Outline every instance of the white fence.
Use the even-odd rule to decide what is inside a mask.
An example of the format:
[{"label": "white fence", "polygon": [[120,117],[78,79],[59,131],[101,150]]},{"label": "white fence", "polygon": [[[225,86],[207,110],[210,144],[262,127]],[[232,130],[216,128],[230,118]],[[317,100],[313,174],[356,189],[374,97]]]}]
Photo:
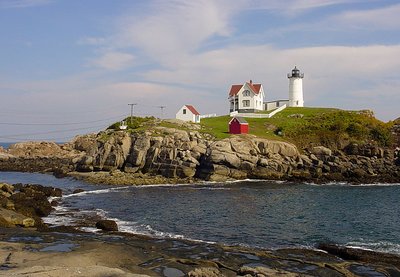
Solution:
[{"label": "white fence", "polygon": [[218,115],[214,113],[215,114],[207,114],[198,116],[200,117],[200,119],[207,118],[215,117]]},{"label": "white fence", "polygon": [[287,105],[285,104],[269,113],[270,114],[256,113],[238,113],[237,111],[233,112],[230,113],[230,116],[233,117],[238,116],[242,117],[255,118],[270,118],[274,116],[277,113],[281,111],[287,107]]}]

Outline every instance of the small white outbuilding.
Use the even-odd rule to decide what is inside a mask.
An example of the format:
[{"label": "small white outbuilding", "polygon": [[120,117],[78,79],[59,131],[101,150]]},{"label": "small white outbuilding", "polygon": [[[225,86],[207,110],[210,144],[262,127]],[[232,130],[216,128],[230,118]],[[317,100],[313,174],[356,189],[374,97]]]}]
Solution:
[{"label": "small white outbuilding", "polygon": [[184,105],[183,107],[179,109],[179,110],[176,114],[176,119],[179,119],[185,121],[190,121],[196,123],[200,123],[200,113],[191,105]]}]

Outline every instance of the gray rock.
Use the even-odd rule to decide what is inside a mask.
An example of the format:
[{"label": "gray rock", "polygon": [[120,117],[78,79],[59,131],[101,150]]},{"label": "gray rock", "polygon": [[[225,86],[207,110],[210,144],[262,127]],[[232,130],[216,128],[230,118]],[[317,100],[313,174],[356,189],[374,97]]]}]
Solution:
[{"label": "gray rock", "polygon": [[1,223],[6,227],[18,226],[27,227],[33,227],[35,224],[35,220],[32,218],[23,215],[14,211],[8,210],[9,209],[0,208],[0,223]]},{"label": "gray rock", "polygon": [[96,228],[106,231],[118,231],[118,227],[117,223],[113,220],[101,220],[97,222],[96,223]]},{"label": "gray rock", "polygon": [[331,156],[332,154],[332,150],[326,147],[322,146],[316,146],[312,148],[311,148],[310,152],[315,155],[318,156]]},{"label": "gray rock", "polygon": [[211,267],[205,267],[201,268],[197,268],[189,272],[188,275],[190,277],[224,277],[225,275],[220,272],[217,268]]}]

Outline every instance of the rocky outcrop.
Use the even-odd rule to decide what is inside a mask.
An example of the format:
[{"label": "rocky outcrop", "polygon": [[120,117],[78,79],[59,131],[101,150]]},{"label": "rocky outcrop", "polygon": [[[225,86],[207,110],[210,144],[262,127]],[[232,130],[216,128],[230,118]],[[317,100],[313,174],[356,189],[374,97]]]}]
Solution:
[{"label": "rocky outcrop", "polygon": [[345,260],[351,260],[370,263],[385,263],[390,264],[394,266],[400,267],[400,263],[399,256],[394,254],[378,252],[363,249],[353,248],[346,247],[333,244],[326,243],[322,243],[317,246],[317,248],[325,251],[330,254],[337,256]]},{"label": "rocky outcrop", "polygon": [[41,218],[50,214],[52,207],[47,197],[59,197],[63,194],[60,189],[38,185],[33,185],[29,184],[25,185],[20,184],[12,185],[0,183],[0,226],[7,227],[21,226],[24,227],[44,227]]},{"label": "rocky outcrop", "polygon": [[[161,176],[166,179],[187,180],[197,179],[213,181],[224,181],[230,179],[272,179],[309,181],[313,182],[348,181],[356,183],[365,182],[400,182],[400,152],[393,149],[379,147],[373,144],[367,145],[350,144],[340,150],[333,150],[321,145],[299,150],[295,145],[290,143],[265,139],[250,135],[236,136],[220,140],[214,140],[208,135],[195,130],[187,131],[157,126],[140,132],[131,133],[124,131],[107,131],[78,137],[63,146],[52,143],[29,143],[15,145],[2,152],[0,158],[0,170],[36,171],[50,171],[60,176],[65,176],[69,172],[110,172],[110,178],[122,181],[121,174],[126,174],[139,179],[143,176]],[[101,175],[103,182],[109,182],[107,176]],[[138,183],[129,181],[127,177],[127,183]]]},{"label": "rocky outcrop", "polygon": [[209,180],[218,181],[228,178],[236,179],[251,178],[274,179],[278,178],[289,172],[292,166],[296,166],[300,155],[297,149],[294,145],[285,142],[273,141],[250,136],[246,137],[240,137],[238,136],[214,142],[207,148],[205,153],[200,161],[201,165],[198,171],[198,176],[203,179]]},{"label": "rocky outcrop", "polygon": [[0,170],[7,171],[39,172],[55,172],[60,175],[75,170],[74,160],[75,162],[86,153],[73,148],[69,145],[59,145],[53,142],[23,142],[11,145],[8,150],[4,150],[0,151]]}]

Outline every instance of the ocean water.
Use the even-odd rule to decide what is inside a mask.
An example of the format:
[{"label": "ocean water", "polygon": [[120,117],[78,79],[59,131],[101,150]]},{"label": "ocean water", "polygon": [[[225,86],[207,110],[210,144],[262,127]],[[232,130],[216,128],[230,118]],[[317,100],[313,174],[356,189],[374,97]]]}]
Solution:
[{"label": "ocean water", "polygon": [[[52,224],[74,224],[83,217],[95,214],[102,217],[117,220],[122,231],[159,237],[183,238],[193,240],[263,248],[305,247],[314,248],[318,242],[332,242],[352,247],[357,247],[391,253],[400,254],[400,184],[387,184],[352,186],[345,184],[316,185],[310,184],[298,184],[279,182],[251,181],[224,183],[205,183],[193,185],[179,185],[127,186],[123,187],[90,185],[69,178],[57,179],[50,175],[23,173],[0,172],[0,181],[12,183],[38,183],[62,188],[64,192],[63,198],[59,199],[60,205],[46,221]],[[83,193],[71,194],[75,188],[85,189]],[[93,226],[87,226],[83,229],[94,231]]]},{"label": "ocean water", "polygon": [[12,144],[14,143],[4,142],[0,142],[0,147],[4,147],[2,148],[6,149]]}]

